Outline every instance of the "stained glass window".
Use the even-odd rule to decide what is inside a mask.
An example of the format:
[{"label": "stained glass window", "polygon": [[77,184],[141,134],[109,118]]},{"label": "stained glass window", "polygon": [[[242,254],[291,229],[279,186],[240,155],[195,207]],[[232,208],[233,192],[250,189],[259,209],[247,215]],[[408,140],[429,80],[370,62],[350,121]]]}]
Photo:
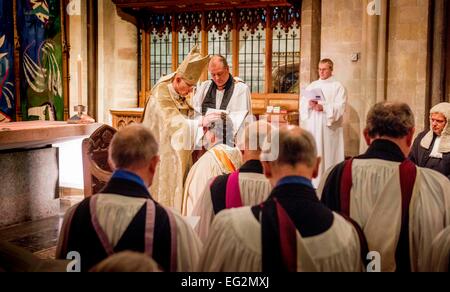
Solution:
[{"label": "stained glass window", "polygon": [[178,65],[183,61],[194,45],[201,47],[201,23],[202,13],[191,12],[193,13],[180,13],[177,17],[178,44]]},{"label": "stained glass window", "polygon": [[250,88],[251,92],[263,92],[265,79],[265,47],[266,33],[265,29],[266,19],[266,9],[241,9],[239,15],[238,23],[239,33],[239,77],[241,77]]},{"label": "stained glass window", "polygon": [[206,12],[207,20],[206,30],[208,31],[208,53],[211,55],[221,55],[226,58],[231,72],[232,70],[232,36],[231,32],[233,20],[234,12],[227,10],[222,11],[218,10]]},{"label": "stained glass window", "polygon": [[273,26],[272,61],[272,87],[274,93],[299,93],[299,79],[300,57],[300,24],[299,26],[300,12],[298,9],[290,8],[280,8],[276,7],[273,10],[272,28]]},{"label": "stained glass window", "polygon": [[160,77],[164,76],[172,72],[172,34],[167,27],[164,33],[159,33],[155,30],[151,33],[150,42],[150,63],[151,85],[152,87],[158,81]]}]

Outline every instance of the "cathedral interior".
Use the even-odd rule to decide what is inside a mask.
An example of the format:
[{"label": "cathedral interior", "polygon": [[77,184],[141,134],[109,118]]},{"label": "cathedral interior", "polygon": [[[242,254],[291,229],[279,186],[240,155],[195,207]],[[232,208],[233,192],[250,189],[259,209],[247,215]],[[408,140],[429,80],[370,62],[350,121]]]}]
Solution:
[{"label": "cathedral interior", "polygon": [[[107,162],[107,145],[116,131],[128,125],[140,122],[151,90],[161,77],[176,71],[193,46],[197,45],[203,55],[221,55],[226,58],[232,75],[240,78],[250,87],[252,112],[258,120],[266,116],[268,107],[279,107],[283,124],[299,124],[299,95],[306,86],[318,78],[317,65],[321,59],[328,58],[334,61],[334,74],[346,88],[348,101],[343,123],[346,158],[357,155],[366,149],[362,133],[366,115],[370,107],[379,101],[400,101],[409,104],[415,114],[417,133],[429,127],[429,111],[437,103],[450,101],[450,3],[445,0],[402,1],[376,0],[352,0],[346,1],[324,0],[165,0],[97,0],[0,0],[0,173],[2,184],[0,191],[0,241],[8,246],[0,249],[0,257],[8,257],[15,248],[40,260],[53,260],[65,211],[88,196],[98,192],[111,172]],[[55,126],[43,129],[24,126],[21,122],[67,121],[81,113],[95,120],[94,124]],[[211,78],[205,70],[199,81]]]}]

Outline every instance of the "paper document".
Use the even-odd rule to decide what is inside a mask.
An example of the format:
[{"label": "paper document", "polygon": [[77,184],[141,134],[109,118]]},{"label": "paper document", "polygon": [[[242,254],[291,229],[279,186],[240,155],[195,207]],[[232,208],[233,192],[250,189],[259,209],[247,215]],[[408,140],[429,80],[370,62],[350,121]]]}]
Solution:
[{"label": "paper document", "polygon": [[208,108],[206,114],[207,115],[211,113],[224,113],[228,115],[232,121],[233,123],[233,136],[235,136],[243,125],[244,121],[248,114],[248,111],[237,111],[231,112],[224,110]]},{"label": "paper document", "polygon": [[325,99],[322,90],[319,88],[312,88],[314,89],[305,90],[303,91],[302,96],[306,98],[306,99],[320,101],[325,101]]}]

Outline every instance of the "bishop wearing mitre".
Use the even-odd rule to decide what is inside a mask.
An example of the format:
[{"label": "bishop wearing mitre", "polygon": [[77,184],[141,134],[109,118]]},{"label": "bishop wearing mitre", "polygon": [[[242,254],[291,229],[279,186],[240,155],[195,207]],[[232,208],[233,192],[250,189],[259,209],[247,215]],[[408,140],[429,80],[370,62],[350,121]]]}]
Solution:
[{"label": "bishop wearing mitre", "polygon": [[151,130],[160,146],[160,161],[150,191],[155,200],[165,206],[181,211],[182,198],[185,178],[191,164],[191,156],[199,130],[202,128],[201,120],[195,119],[193,109],[186,98],[190,93],[208,64],[209,56],[202,56],[196,45],[175,72],[166,76],[161,77],[153,87],[145,107],[142,123]]}]

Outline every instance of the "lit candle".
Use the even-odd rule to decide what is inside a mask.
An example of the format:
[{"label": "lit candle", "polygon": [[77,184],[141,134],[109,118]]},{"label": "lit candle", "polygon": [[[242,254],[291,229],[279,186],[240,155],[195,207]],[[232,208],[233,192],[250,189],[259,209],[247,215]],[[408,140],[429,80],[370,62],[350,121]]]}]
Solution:
[{"label": "lit candle", "polygon": [[83,92],[82,83],[82,60],[81,55],[78,55],[77,65],[78,87],[78,105],[82,105],[82,90]]}]

